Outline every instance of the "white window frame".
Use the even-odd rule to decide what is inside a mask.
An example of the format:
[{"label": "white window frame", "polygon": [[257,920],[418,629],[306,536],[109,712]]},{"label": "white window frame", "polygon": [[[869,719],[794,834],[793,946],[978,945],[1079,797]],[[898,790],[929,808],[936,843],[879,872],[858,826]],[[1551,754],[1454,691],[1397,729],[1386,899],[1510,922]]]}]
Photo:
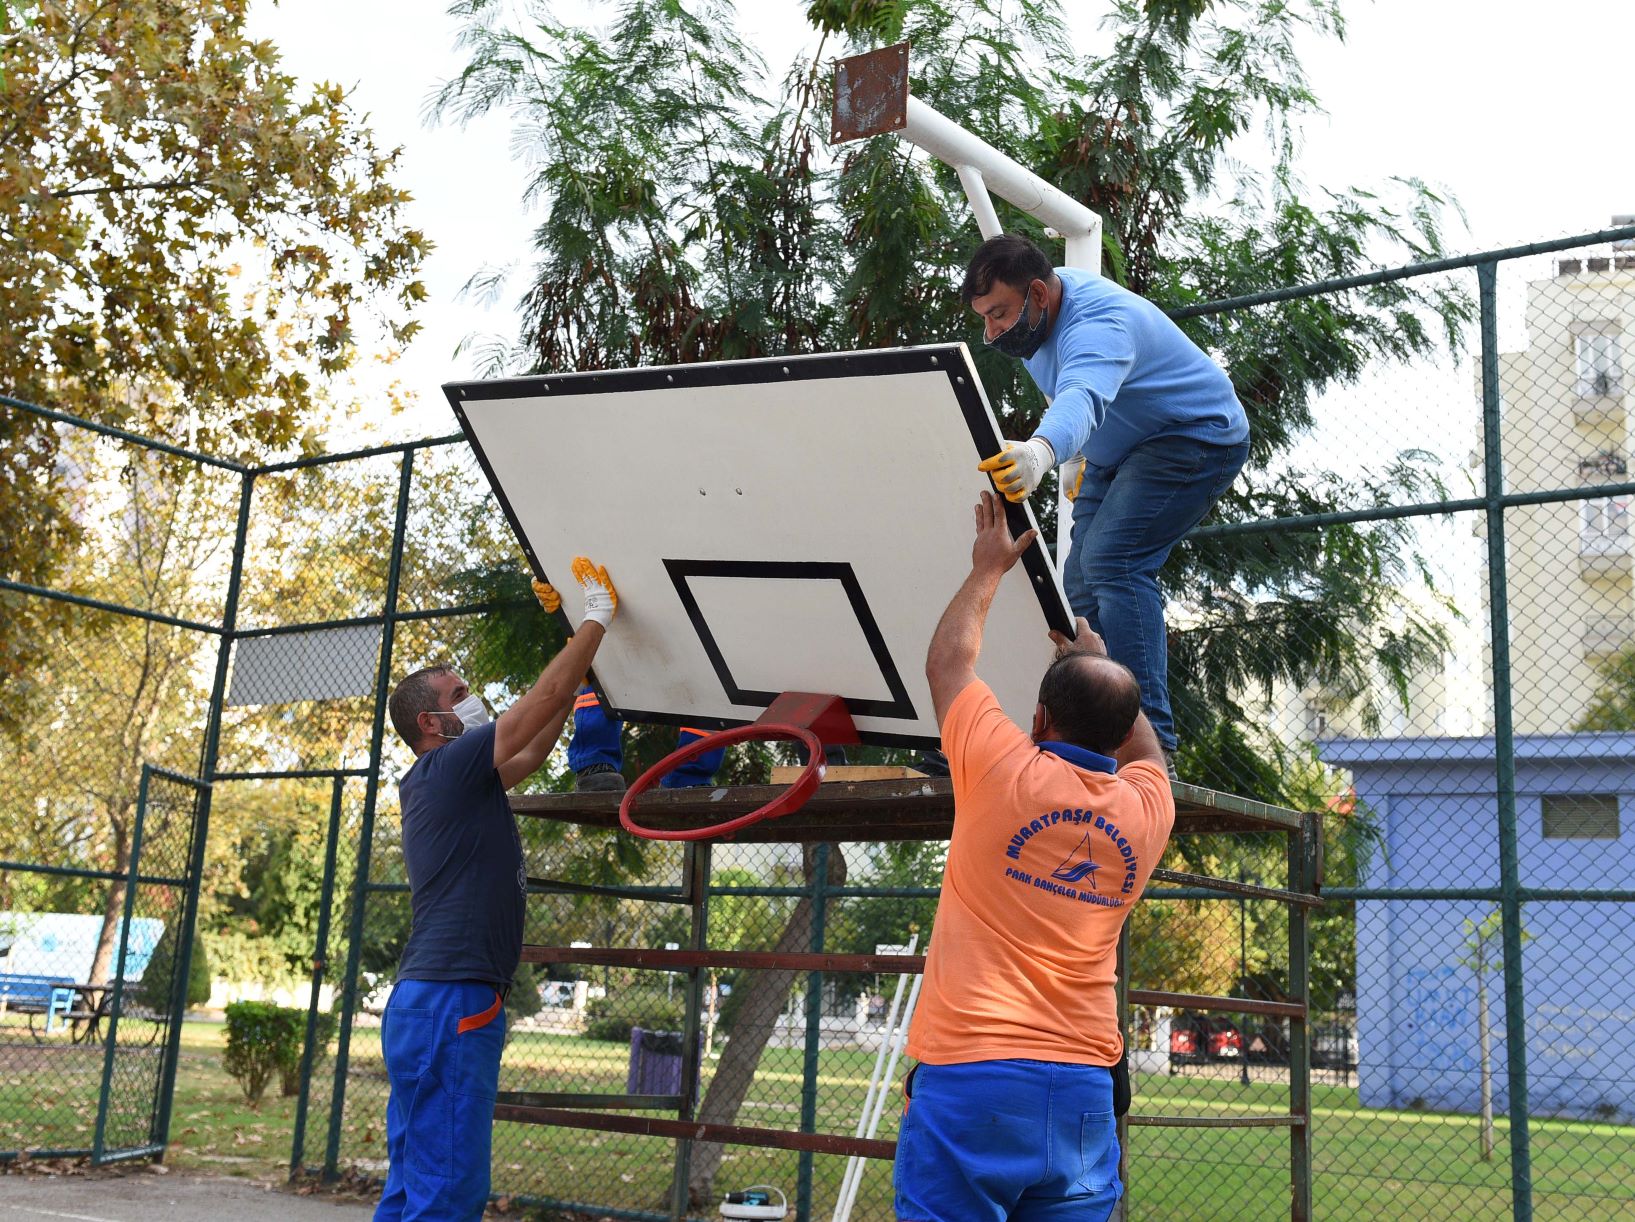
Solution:
[{"label": "white window frame", "polygon": [[1574,336],[1576,392],[1582,398],[1618,396],[1623,392],[1621,337],[1616,330],[1595,330],[1585,329]]},{"label": "white window frame", "polygon": [[1631,501],[1626,497],[1590,498],[1580,502],[1580,554],[1626,554],[1630,545],[1630,519]]}]

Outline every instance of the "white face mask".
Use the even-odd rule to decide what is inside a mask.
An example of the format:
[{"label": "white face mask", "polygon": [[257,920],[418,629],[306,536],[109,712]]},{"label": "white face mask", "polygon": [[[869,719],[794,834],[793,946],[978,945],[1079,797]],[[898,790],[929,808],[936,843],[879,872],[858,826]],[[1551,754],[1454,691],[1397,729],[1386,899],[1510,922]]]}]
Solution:
[{"label": "white face mask", "polygon": [[[480,698],[474,694],[469,694],[466,698],[458,702],[450,710],[431,710],[437,714],[452,714],[459,719],[464,730],[475,729],[489,723],[491,719],[485,706]],[[452,739],[460,735],[449,735],[439,732],[439,736]]]}]

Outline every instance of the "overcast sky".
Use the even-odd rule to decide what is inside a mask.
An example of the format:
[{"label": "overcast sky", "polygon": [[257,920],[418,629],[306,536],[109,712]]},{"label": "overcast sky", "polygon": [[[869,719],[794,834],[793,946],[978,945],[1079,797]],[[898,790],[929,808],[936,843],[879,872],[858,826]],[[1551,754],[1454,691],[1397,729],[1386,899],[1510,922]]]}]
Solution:
[{"label": "overcast sky", "polygon": [[[1344,45],[1312,41],[1303,61],[1328,114],[1307,123],[1300,166],[1307,185],[1338,187],[1380,183],[1391,175],[1418,175],[1453,192],[1468,213],[1469,233],[1449,233],[1455,249],[1477,249],[1598,229],[1615,213],[1635,212],[1635,168],[1629,132],[1630,94],[1622,59],[1635,31],[1635,5],[1628,0],[1558,0],[1548,5],[1477,5],[1450,0],[1382,0],[1345,4],[1350,33]],[[438,244],[424,271],[431,298],[420,316],[425,328],[393,372],[420,403],[383,427],[395,437],[454,432],[454,421],[438,388],[442,382],[471,373],[470,359],[454,355],[460,339],[473,331],[515,335],[510,299],[490,311],[459,299],[460,286],[483,265],[527,261],[531,221],[521,207],[522,171],[511,154],[507,117],[497,115],[465,129],[426,126],[422,118],[427,93],[461,66],[452,44],[457,27],[437,0],[256,0],[251,31],[278,43],[287,69],[304,81],[335,81],[347,87],[384,145],[405,147],[399,182],[415,196],[410,218]],[[796,0],[754,0],[741,6],[743,30],[776,69],[808,41]],[[1103,6],[1092,0],[1073,0],[1075,42],[1089,47]],[[572,8],[613,10],[611,5],[576,4]]]}]

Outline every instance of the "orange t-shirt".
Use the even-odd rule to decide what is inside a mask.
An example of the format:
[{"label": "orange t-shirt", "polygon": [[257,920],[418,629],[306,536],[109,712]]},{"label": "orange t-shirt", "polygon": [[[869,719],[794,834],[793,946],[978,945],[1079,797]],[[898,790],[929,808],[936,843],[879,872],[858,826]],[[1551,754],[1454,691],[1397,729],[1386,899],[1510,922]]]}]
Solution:
[{"label": "orange t-shirt", "polygon": [[989,687],[979,680],[959,692],[941,727],[955,794],[955,823],[920,995],[906,1049],[921,1062],[947,1064],[1015,1058],[1110,1066],[1123,1054],[1114,993],[1118,934],[1165,847],[1176,814],[1170,784],[1162,766],[1143,761],[1115,770],[1114,760],[1072,747],[1065,752],[1087,766],[1041,748],[1007,718]]}]

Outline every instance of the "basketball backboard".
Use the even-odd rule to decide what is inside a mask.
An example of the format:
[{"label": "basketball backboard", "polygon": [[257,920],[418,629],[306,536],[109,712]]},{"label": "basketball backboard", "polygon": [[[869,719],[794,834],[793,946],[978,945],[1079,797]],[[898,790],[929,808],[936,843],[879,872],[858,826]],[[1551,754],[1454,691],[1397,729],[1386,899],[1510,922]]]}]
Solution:
[{"label": "basketball backboard", "polygon": [[[606,707],[624,719],[718,729],[753,721],[784,690],[843,696],[865,743],[934,747],[939,737],[923,664],[940,613],[969,572],[974,503],[989,482],[976,463],[1000,450],[1000,433],[963,344],[908,348],[448,384],[444,390],[536,574],[557,585],[570,626],[581,619],[580,592],[569,576],[569,560],[580,553],[606,567],[620,594],[619,614],[597,657],[593,681]],[[1045,548],[1037,541],[1004,580],[990,613],[979,671],[1018,724],[1028,725],[1051,650],[1046,633],[1072,623]],[[1017,536],[1035,524],[1025,504],[1007,509]]]}]

